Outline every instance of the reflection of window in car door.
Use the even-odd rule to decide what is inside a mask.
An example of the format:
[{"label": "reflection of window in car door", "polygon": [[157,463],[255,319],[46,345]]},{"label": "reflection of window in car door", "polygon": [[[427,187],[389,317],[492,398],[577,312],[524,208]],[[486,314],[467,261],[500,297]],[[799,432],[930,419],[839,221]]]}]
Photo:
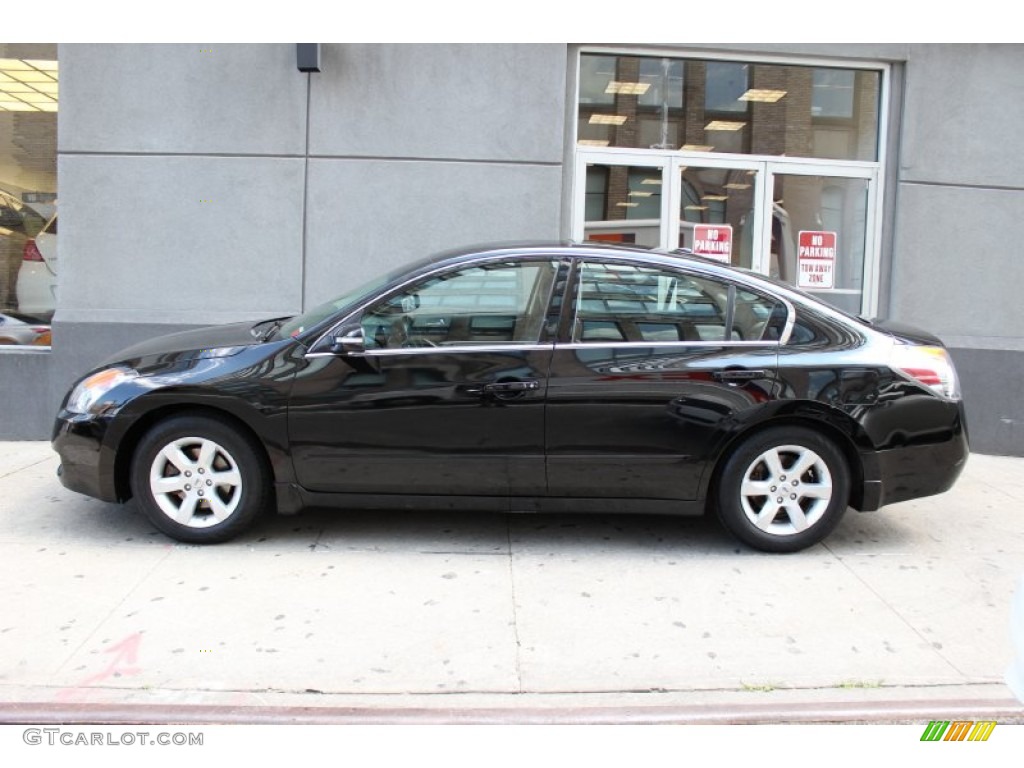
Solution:
[{"label": "reflection of window in car door", "polygon": [[781,336],[781,331],[786,319],[785,307],[780,303],[738,287],[735,294],[733,325],[733,336],[736,341],[777,341]]},{"label": "reflection of window in car door", "polygon": [[660,270],[617,264],[583,263],[579,272],[573,340],[586,343],[617,342],[652,342],[711,341],[724,339],[728,314],[729,292],[727,287],[713,280],[670,270]]},{"label": "reflection of window in car door", "polygon": [[[518,274],[522,291],[526,292],[525,312],[518,313],[513,340],[522,343],[536,343],[540,338],[541,332],[551,299],[557,268],[554,262],[545,261],[526,265],[526,269],[520,269]],[[531,268],[535,273],[530,273]]]},{"label": "reflection of window in car door", "polygon": [[490,263],[464,268],[460,271],[433,276],[383,301],[364,314],[364,336],[373,341],[369,346],[386,349],[447,346],[464,344],[485,345],[535,342],[539,337],[555,272],[555,262],[539,261],[514,264],[504,262]]}]

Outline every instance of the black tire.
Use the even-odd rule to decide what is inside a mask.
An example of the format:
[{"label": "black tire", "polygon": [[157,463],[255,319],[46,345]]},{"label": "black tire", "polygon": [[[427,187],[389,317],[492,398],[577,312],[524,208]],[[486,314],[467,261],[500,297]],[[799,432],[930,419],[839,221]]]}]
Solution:
[{"label": "black tire", "polygon": [[227,541],[244,531],[268,505],[271,498],[270,474],[260,448],[249,435],[241,432],[229,422],[213,416],[192,414],[172,417],[158,423],[145,434],[134,453],[131,471],[131,483],[134,497],[153,525],[172,538],[186,543],[215,543]]},{"label": "black tire", "polygon": [[850,471],[841,450],[825,436],[811,429],[797,426],[780,426],[768,429],[751,436],[734,449],[722,468],[715,491],[719,519],[728,530],[749,546],[768,552],[796,552],[822,541],[838,524],[848,505],[850,490]]}]

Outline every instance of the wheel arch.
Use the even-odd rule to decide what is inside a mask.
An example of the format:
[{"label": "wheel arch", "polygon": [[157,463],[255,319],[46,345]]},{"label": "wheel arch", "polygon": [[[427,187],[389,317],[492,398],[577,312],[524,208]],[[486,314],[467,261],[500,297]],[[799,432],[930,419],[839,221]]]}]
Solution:
[{"label": "wheel arch", "polygon": [[847,465],[850,475],[850,497],[847,505],[859,509],[863,503],[865,472],[864,462],[852,434],[857,434],[858,428],[855,421],[845,414],[825,411],[816,408],[803,411],[780,414],[751,425],[729,437],[716,454],[711,472],[706,471],[702,480],[701,492],[705,500],[705,512],[713,510],[719,477],[732,451],[743,442],[760,433],[777,427],[796,426],[811,429],[833,442],[839,449]]},{"label": "wheel arch", "polygon": [[131,481],[132,462],[139,444],[142,439],[155,425],[172,417],[187,416],[212,417],[229,424],[250,439],[267,472],[272,481],[276,480],[277,472],[264,441],[256,431],[240,417],[230,411],[208,405],[198,405],[189,403],[163,405],[153,408],[135,419],[121,438],[117,448],[114,464],[114,474],[115,492],[120,503],[132,498]]}]

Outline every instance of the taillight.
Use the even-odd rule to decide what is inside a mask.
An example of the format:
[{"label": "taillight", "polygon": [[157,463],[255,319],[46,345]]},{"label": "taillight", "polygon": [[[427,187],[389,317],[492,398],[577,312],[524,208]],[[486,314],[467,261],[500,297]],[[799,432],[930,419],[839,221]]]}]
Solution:
[{"label": "taillight", "polygon": [[23,251],[23,261],[34,262],[43,262],[44,260],[33,239],[28,239],[25,244]]},{"label": "taillight", "polygon": [[898,343],[894,346],[892,364],[896,370],[945,397],[952,399],[960,399],[959,381],[951,357],[943,347],[933,346],[924,346]]}]

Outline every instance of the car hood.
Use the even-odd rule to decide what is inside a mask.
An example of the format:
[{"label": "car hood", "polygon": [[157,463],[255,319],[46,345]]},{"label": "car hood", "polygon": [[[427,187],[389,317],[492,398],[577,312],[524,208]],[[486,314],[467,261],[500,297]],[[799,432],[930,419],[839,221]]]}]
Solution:
[{"label": "car hood", "polygon": [[106,360],[103,366],[155,356],[174,356],[195,359],[207,357],[223,357],[239,354],[245,347],[262,343],[251,334],[254,323],[250,322],[229,324],[207,327],[160,336],[134,345],[120,351]]},{"label": "car hood", "polygon": [[874,319],[872,323],[872,327],[885,333],[900,341],[907,343],[934,346],[944,346],[943,342],[936,336],[931,333],[911,325],[885,319]]}]

